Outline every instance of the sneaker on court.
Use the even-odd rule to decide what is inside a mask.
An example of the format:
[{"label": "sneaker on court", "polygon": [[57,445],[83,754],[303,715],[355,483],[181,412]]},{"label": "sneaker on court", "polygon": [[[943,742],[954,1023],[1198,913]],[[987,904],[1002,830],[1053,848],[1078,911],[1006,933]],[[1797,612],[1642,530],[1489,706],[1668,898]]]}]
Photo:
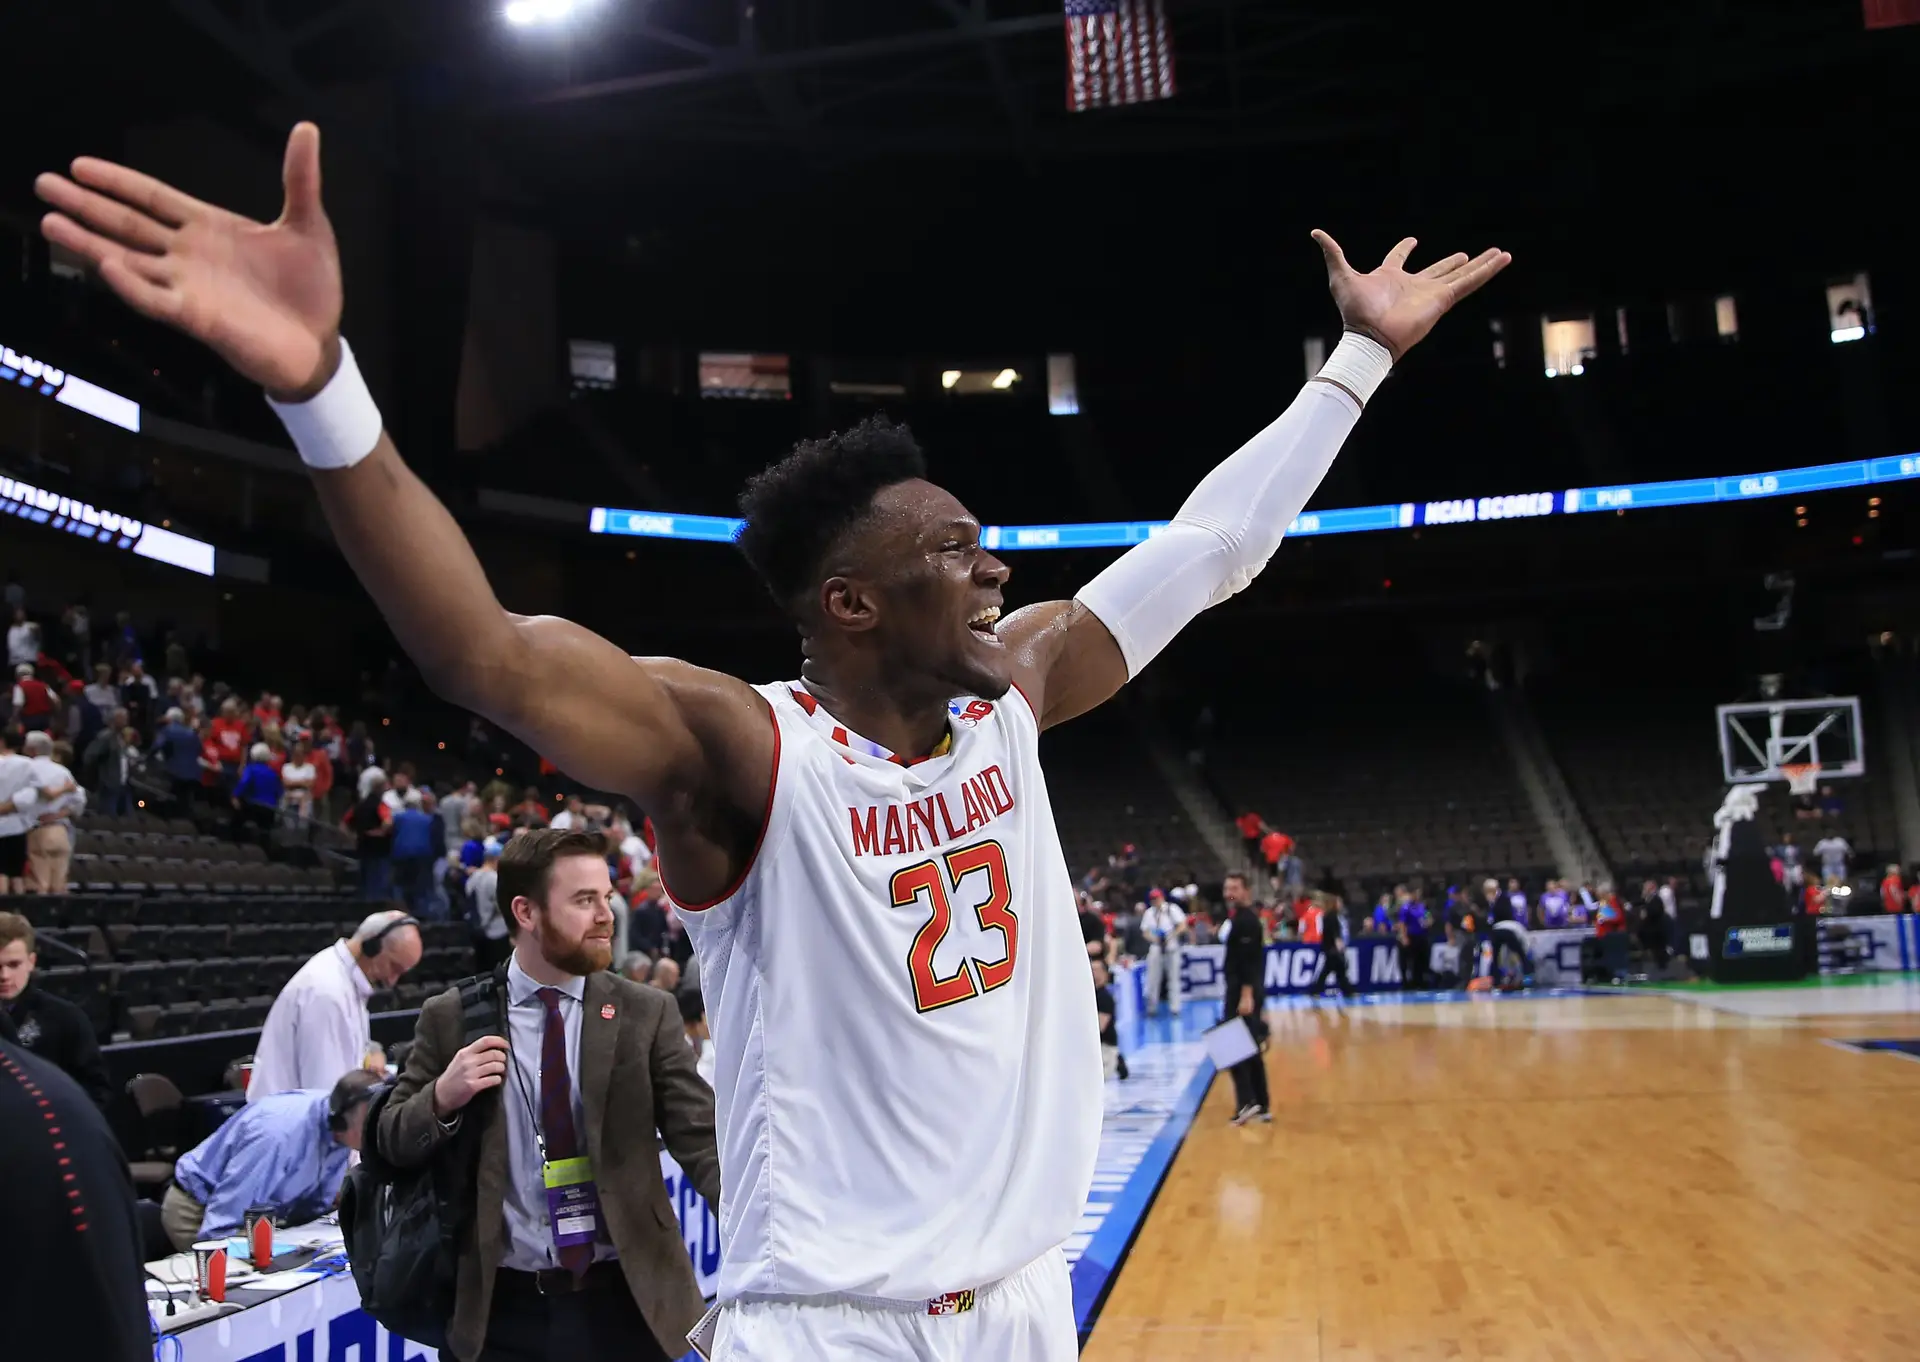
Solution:
[{"label": "sneaker on court", "polygon": [[1237,1127],[1243,1126],[1256,1118],[1261,1109],[1257,1105],[1250,1104],[1241,1108],[1231,1120],[1230,1124]]},{"label": "sneaker on court", "polygon": [[1252,1118],[1253,1120],[1266,1123],[1271,1123],[1273,1118],[1270,1108],[1262,1106],[1255,1108],[1255,1114]]}]

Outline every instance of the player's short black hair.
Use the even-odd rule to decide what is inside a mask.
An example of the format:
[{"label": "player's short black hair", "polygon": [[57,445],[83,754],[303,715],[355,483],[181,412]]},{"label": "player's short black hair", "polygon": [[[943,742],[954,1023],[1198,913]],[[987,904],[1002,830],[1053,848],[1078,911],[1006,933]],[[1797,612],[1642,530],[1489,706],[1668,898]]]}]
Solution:
[{"label": "player's short black hair", "polygon": [[925,457],[909,429],[878,414],[832,436],[799,442],[789,454],[749,480],[738,501],[746,523],[735,542],[781,607],[792,610],[810,586],[837,537],[865,516],[876,493],[888,486],[925,476]]}]

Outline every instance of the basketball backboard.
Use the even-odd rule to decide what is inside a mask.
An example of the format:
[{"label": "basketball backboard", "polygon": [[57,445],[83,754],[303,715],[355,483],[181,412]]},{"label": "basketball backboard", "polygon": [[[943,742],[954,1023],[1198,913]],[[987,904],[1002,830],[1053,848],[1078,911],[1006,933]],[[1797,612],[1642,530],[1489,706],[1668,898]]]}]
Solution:
[{"label": "basketball backboard", "polygon": [[1719,705],[1716,711],[1725,780],[1730,784],[1755,781],[1785,781],[1788,767],[1818,765],[1820,779],[1864,775],[1864,741],[1858,697],[1831,697],[1819,699],[1758,701]]}]

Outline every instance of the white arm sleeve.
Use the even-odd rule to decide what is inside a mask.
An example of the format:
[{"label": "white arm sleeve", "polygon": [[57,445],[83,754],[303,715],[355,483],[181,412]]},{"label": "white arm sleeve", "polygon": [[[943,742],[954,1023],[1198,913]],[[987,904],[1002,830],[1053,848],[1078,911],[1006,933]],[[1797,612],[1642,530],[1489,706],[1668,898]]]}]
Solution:
[{"label": "white arm sleeve", "polygon": [[1322,480],[1391,362],[1386,350],[1370,339],[1348,332],[1319,375],[1340,383],[1310,381],[1286,412],[1206,476],[1161,533],[1125,553],[1080,590],[1076,598],[1104,623],[1119,646],[1133,678],[1199,613],[1245,588],[1267,563],[1288,528]]}]

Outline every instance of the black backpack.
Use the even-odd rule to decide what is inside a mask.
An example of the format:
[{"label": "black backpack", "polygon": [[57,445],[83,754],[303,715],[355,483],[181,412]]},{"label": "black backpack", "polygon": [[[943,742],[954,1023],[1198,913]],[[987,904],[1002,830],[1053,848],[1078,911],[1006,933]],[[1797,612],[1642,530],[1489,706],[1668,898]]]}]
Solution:
[{"label": "black backpack", "polygon": [[[347,1175],[340,1201],[340,1226],[362,1309],[393,1334],[444,1352],[446,1329],[454,1309],[458,1250],[472,1214],[479,1135],[489,1113],[482,1104],[497,1100],[497,1092],[482,1093],[468,1106],[464,1123],[425,1166],[401,1169],[389,1163],[378,1150],[377,1124],[392,1094],[391,1086],[377,1090],[367,1112],[361,1162]],[[473,976],[457,982],[463,1015],[463,1047],[487,1035],[505,1035],[505,969]]]}]

